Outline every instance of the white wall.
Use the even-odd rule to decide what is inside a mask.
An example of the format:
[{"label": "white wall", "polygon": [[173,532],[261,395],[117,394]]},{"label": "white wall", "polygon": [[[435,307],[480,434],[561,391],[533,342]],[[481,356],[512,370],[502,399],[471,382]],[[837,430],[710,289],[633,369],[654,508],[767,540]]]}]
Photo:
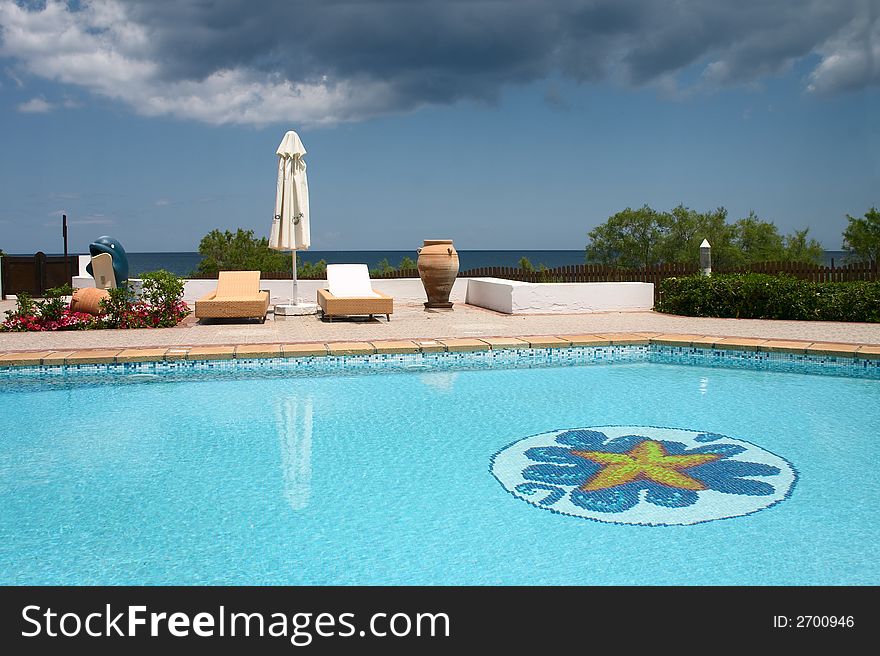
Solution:
[{"label": "white wall", "polygon": [[[529,314],[563,312],[588,312],[650,310],[653,306],[653,284],[633,282],[586,283],[532,283],[492,278],[457,278],[449,299],[456,303],[466,303],[509,314]],[[421,280],[417,278],[372,280],[374,290],[390,295],[397,301],[409,303],[422,303],[427,300]],[[270,304],[283,303],[291,298],[292,280],[261,280],[260,288],[270,292]],[[216,280],[186,279],[183,299],[191,303],[216,289]],[[326,287],[326,280],[301,280],[298,284],[299,300],[316,303],[317,289]],[[93,278],[82,271],[73,280],[73,287],[94,287]],[[140,280],[131,279],[134,289],[139,290]]]},{"label": "white wall", "polygon": [[633,282],[575,283],[533,283],[491,278],[470,278],[466,298],[467,303],[509,314],[532,314],[562,312],[568,313],[577,312],[588,313],[592,312],[650,310],[653,306],[653,284]]}]

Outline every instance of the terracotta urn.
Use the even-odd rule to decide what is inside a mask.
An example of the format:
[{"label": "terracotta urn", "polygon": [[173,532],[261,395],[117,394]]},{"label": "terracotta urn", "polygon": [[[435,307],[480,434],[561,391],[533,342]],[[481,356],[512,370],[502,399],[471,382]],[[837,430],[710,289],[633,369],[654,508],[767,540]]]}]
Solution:
[{"label": "terracotta urn", "polygon": [[427,295],[428,301],[424,304],[426,308],[435,308],[448,309],[454,305],[449,300],[451,290],[459,270],[459,258],[451,240],[424,240],[423,246],[418,251],[418,271]]},{"label": "terracotta urn", "polygon": [[86,313],[92,315],[97,315],[101,314],[100,301],[110,297],[109,293],[105,290],[96,288],[83,288],[75,290],[71,300],[70,307],[71,311]]}]

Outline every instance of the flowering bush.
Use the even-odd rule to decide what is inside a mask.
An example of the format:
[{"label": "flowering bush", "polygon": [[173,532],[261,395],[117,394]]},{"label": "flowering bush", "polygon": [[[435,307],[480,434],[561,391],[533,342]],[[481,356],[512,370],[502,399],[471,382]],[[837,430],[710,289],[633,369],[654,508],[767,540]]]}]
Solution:
[{"label": "flowering bush", "polygon": [[101,306],[104,312],[103,317],[107,327],[114,328],[144,328],[173,327],[191,313],[183,299],[183,281],[167,271],[160,270],[155,272],[143,274],[143,290],[141,298],[136,298],[130,288],[125,287],[109,290],[110,297],[101,301]]},{"label": "flowering bush", "polygon": [[35,301],[27,293],[17,295],[17,308],[6,312],[6,320],[0,323],[0,330],[5,332],[76,330],[111,328],[146,328],[173,327],[191,313],[183,299],[183,281],[164,270],[144,275],[144,290],[142,298],[136,298],[127,286],[109,290],[110,298],[101,301],[102,313],[97,316],[71,311],[69,304],[63,298],[72,292],[69,286],[47,290],[45,300]]},{"label": "flowering bush", "polygon": [[16,332],[33,331],[78,330],[83,330],[103,327],[100,317],[95,317],[85,313],[71,311],[66,307],[57,320],[47,320],[38,315],[30,314],[18,314],[14,311],[7,311],[8,318],[0,325],[0,331]]}]

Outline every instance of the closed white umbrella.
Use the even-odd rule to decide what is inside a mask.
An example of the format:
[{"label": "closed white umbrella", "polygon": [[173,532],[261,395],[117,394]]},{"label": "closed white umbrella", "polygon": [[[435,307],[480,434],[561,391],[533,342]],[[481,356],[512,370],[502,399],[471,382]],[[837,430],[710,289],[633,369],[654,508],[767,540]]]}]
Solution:
[{"label": "closed white umbrella", "polygon": [[[308,249],[310,245],[309,204],[306,164],[302,157],[307,153],[296,131],[288,131],[277,149],[278,165],[275,211],[269,239],[269,247],[275,250],[292,251],[293,267],[293,295],[290,302],[292,306],[298,306],[296,251]],[[283,306],[276,306],[276,314],[284,314]],[[301,312],[289,312],[296,315]]]}]

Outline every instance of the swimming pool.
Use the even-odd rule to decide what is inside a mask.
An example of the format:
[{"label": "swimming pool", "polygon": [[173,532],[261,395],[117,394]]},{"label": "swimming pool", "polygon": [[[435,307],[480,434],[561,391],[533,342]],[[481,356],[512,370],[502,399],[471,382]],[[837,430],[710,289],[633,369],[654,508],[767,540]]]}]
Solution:
[{"label": "swimming pool", "polygon": [[[501,353],[493,363],[485,354],[328,358],[219,363],[35,369],[4,373],[0,390],[0,584],[880,584],[880,567],[873,551],[880,538],[876,465],[880,458],[880,379],[876,365],[854,365],[852,359],[766,358],[743,354],[632,347]],[[797,373],[831,370],[844,375]],[[596,481],[600,469],[613,480]],[[677,454],[691,461],[661,460]]]}]

